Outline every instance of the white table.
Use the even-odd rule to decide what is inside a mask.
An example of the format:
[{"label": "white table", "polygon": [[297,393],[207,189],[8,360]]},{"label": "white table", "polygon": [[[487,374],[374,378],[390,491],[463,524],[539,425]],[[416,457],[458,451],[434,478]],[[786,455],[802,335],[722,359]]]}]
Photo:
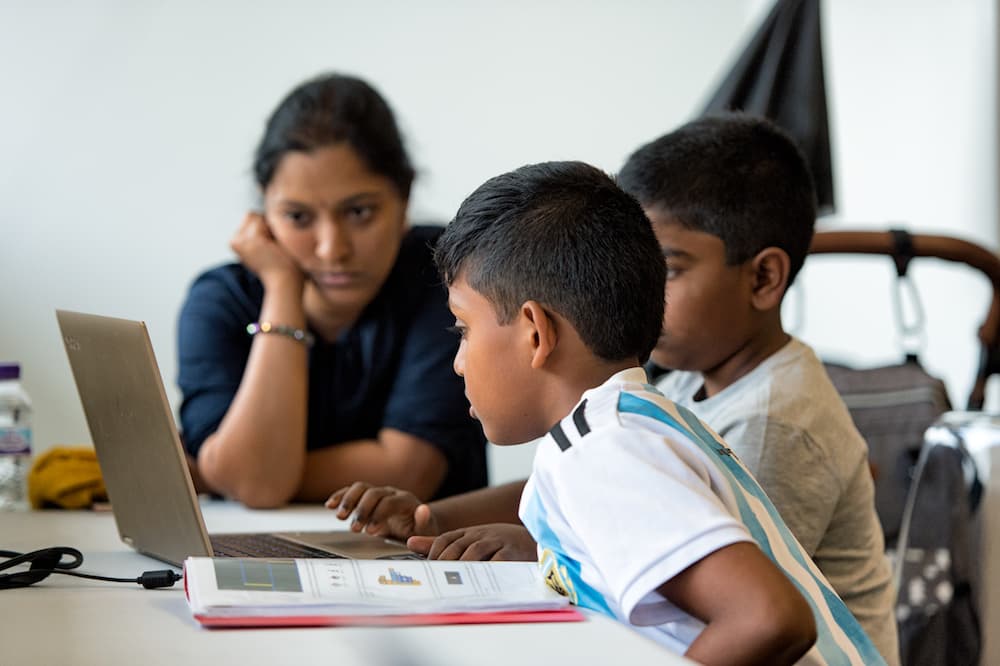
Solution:
[{"label": "white table", "polygon": [[[207,630],[192,619],[180,586],[150,591],[134,584],[100,582],[55,575],[29,588],[0,590],[0,665],[42,664],[238,664],[242,665],[309,664],[417,666],[543,664],[677,664],[690,663],[604,616],[588,613],[586,622],[566,623],[370,628],[351,627],[247,630]],[[132,551],[119,541],[112,514],[83,511],[35,511],[16,513],[0,512],[0,549],[23,551],[58,545],[74,546],[84,552],[82,571],[120,577],[135,577],[145,570],[168,568],[165,564]],[[277,511],[253,511],[229,502],[202,501],[206,525],[212,532],[329,529],[338,522],[322,507],[294,507]]]}]

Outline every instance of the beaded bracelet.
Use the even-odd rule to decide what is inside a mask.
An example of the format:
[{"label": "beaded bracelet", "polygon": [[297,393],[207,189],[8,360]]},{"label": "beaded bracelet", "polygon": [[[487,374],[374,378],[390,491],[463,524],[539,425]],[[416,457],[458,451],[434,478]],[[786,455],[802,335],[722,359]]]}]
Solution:
[{"label": "beaded bracelet", "polygon": [[259,333],[264,334],[276,334],[285,336],[293,339],[309,347],[313,345],[315,340],[314,335],[305,330],[282,324],[276,324],[266,321],[249,323],[246,328],[248,334],[252,336]]}]

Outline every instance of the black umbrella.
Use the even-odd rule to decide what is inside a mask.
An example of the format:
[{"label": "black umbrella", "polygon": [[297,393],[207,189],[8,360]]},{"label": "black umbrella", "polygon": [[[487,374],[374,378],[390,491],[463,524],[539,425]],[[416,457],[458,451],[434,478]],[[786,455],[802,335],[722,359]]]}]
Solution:
[{"label": "black umbrella", "polygon": [[810,165],[815,182],[820,214],[835,210],[831,153],[821,37],[819,0],[778,0],[774,7],[705,107],[704,113],[737,110],[767,117],[786,130],[798,141]]}]

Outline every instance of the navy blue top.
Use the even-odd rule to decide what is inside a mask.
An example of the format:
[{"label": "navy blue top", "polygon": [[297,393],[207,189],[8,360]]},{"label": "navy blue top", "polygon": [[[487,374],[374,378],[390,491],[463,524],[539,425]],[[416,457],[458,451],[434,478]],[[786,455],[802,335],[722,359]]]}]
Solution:
[{"label": "navy blue top", "polygon": [[[380,429],[387,426],[426,440],[440,450],[448,461],[448,472],[435,498],[486,486],[485,434],[470,414],[462,379],[454,373],[452,365],[459,340],[446,329],[455,322],[447,307],[447,294],[433,265],[431,248],[442,229],[438,227],[412,227],[403,239],[398,257],[384,285],[353,326],[330,343],[318,336],[309,353],[307,448],[311,450],[355,440],[376,438]],[[238,390],[253,340],[246,330],[247,323],[258,321],[265,289],[257,277],[241,264],[229,264],[205,272],[193,282],[179,318],[179,384],[183,397],[179,415],[186,449],[195,457],[205,439],[216,430]]]}]

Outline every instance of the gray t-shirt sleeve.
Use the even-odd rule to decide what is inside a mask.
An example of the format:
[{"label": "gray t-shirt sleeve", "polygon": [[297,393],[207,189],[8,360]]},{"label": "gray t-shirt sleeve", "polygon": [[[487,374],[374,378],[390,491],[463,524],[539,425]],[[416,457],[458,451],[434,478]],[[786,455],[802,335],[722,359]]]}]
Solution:
[{"label": "gray t-shirt sleeve", "polygon": [[783,518],[791,531],[809,554],[813,556],[827,531],[842,492],[837,474],[824,452],[808,434],[801,429],[764,417],[748,419],[742,428],[741,439],[760,445],[751,447],[751,460],[744,460]]}]

